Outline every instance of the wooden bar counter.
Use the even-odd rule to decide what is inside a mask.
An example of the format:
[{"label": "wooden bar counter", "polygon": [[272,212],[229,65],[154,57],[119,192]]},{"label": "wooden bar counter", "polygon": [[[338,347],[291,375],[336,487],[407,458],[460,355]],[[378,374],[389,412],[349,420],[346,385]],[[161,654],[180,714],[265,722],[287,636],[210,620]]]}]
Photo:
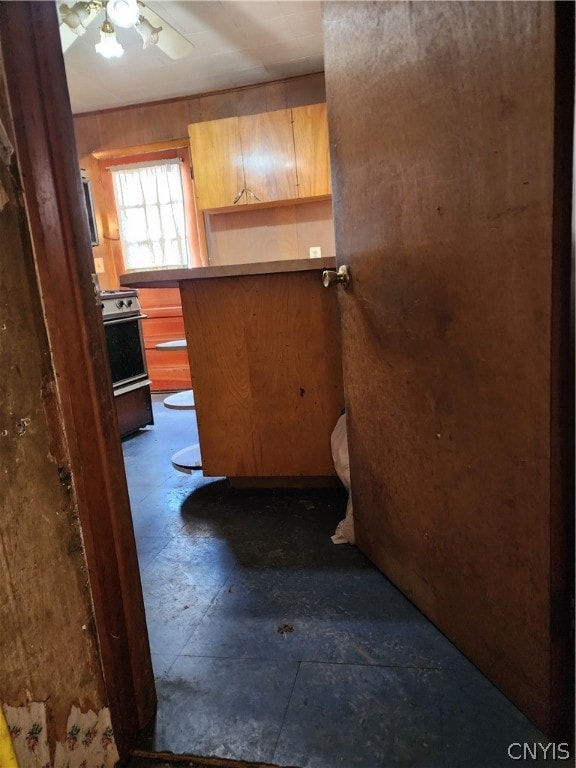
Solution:
[{"label": "wooden bar counter", "polygon": [[324,289],[321,279],[322,269],[334,268],[334,258],[325,258],[134,273],[122,276],[121,285],[136,287],[172,287],[178,284],[180,290],[197,416],[204,475],[225,476],[249,484],[249,479],[272,485],[290,484],[335,476],[330,446],[330,436],[343,406],[339,316],[336,291]]}]

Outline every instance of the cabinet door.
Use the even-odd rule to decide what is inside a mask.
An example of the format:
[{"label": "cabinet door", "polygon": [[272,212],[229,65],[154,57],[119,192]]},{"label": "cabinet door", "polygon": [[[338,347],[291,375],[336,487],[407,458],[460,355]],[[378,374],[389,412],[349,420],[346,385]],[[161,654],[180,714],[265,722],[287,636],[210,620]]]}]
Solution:
[{"label": "cabinet door", "polygon": [[310,197],[331,194],[329,148],[326,103],[293,108],[292,113],[299,197]]},{"label": "cabinet door", "polygon": [[[202,122],[189,125],[189,135],[198,210],[232,206],[237,196],[245,187],[238,123],[238,117]],[[238,202],[244,202],[244,194]]]},{"label": "cabinet door", "polygon": [[298,194],[291,115],[291,110],[277,110],[277,111],[239,117],[239,122],[246,190],[245,200],[246,204],[297,198]]}]

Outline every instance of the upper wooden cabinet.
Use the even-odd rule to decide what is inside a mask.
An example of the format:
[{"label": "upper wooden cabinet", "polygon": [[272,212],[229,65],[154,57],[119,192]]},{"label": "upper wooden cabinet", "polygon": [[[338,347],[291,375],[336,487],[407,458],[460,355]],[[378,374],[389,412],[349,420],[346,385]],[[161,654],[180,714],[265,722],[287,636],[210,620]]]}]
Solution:
[{"label": "upper wooden cabinet", "polygon": [[237,117],[228,118],[189,125],[190,147],[198,209],[208,209],[232,205],[245,187],[242,155]]},{"label": "upper wooden cabinet", "polygon": [[311,197],[331,194],[329,147],[326,103],[292,108],[293,131],[299,192],[299,197]]},{"label": "upper wooden cabinet", "polygon": [[189,133],[198,209],[202,210],[228,208],[232,206],[255,205],[279,201],[330,194],[326,104],[310,106],[191,124]]},{"label": "upper wooden cabinet", "polygon": [[291,110],[279,110],[270,112],[239,117],[238,120],[245,179],[245,193],[240,202],[247,204],[297,198],[298,191],[292,127]]}]

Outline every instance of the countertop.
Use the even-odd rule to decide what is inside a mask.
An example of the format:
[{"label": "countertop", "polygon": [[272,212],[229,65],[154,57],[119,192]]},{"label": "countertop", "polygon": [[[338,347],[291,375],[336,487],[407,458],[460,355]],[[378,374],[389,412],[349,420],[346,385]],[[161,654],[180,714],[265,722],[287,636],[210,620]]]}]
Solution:
[{"label": "countertop", "polygon": [[334,269],[336,265],[335,257],[326,257],[311,259],[294,259],[254,263],[164,270],[144,271],[128,273],[120,276],[120,285],[124,287],[149,288],[176,287],[183,281],[198,279],[286,273],[315,270]]}]

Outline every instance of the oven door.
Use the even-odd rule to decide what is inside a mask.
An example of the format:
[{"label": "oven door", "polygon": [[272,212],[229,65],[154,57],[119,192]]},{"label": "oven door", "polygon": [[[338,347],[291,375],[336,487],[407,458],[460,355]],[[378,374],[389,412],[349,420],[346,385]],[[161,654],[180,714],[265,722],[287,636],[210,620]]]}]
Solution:
[{"label": "oven door", "polygon": [[121,317],[117,319],[109,319],[105,321],[104,326],[113,386],[115,394],[119,392],[134,388],[134,386],[147,380],[147,369],[140,321],[145,317],[143,314],[129,317]]}]

